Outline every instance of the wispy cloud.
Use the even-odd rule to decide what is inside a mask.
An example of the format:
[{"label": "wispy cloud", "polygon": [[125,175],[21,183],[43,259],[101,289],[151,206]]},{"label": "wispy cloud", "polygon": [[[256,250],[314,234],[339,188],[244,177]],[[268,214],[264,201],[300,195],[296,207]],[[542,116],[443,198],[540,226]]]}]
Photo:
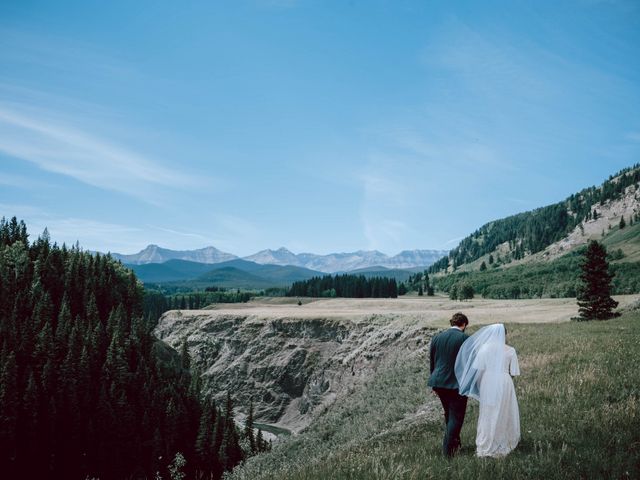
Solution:
[{"label": "wispy cloud", "polygon": [[373,158],[363,173],[356,175],[361,184],[363,194],[360,215],[364,236],[367,242],[367,248],[384,251],[396,251],[400,247],[405,244],[404,240],[409,233],[409,227],[402,217],[402,213],[408,202],[406,193],[409,188],[408,182],[404,181],[393,174],[391,166],[382,158]]},{"label": "wispy cloud", "polygon": [[636,142],[640,143],[640,131],[633,131],[635,132],[630,132],[626,135],[626,139],[632,142]]},{"label": "wispy cloud", "polygon": [[13,173],[0,172],[0,185],[4,185],[10,187],[24,189],[30,189],[50,187],[48,186],[50,185],[45,182],[38,180],[23,175],[11,174]]},{"label": "wispy cloud", "polygon": [[448,247],[446,248],[453,246],[457,244],[464,238],[466,237],[462,236],[460,237],[452,238],[444,243],[444,247]]},{"label": "wispy cloud", "polygon": [[49,213],[45,209],[31,205],[0,203],[0,216],[10,217],[15,216],[26,222],[31,240],[37,237],[46,229],[50,232],[51,240],[59,244],[65,243],[69,245],[79,242],[82,247],[88,250],[109,251],[116,251],[120,250],[129,251],[140,249],[142,245],[146,245],[144,237],[148,234],[142,229],[137,227],[76,217],[64,217]]},{"label": "wispy cloud", "polygon": [[457,131],[455,137],[446,139],[436,138],[429,140],[429,134],[421,134],[415,130],[392,130],[387,135],[396,147],[435,165],[440,165],[444,164],[461,168],[467,168],[471,166],[480,167],[498,168],[504,171],[513,171],[517,169],[513,162],[506,159],[492,146],[479,140],[479,135],[475,135],[471,132]]},{"label": "wispy cloud", "polygon": [[207,241],[208,237],[197,233],[185,232],[167,228],[153,225],[146,225],[148,228],[156,230],[178,236],[192,238],[203,241]]},{"label": "wispy cloud", "polygon": [[[51,75],[60,74],[66,76],[72,71],[82,70],[85,81],[87,75],[96,80],[107,78],[114,79],[131,79],[140,75],[131,65],[103,53],[96,45],[85,42],[78,38],[70,38],[53,34],[49,31],[46,35],[0,26],[0,55],[4,62],[13,65],[29,65],[45,70]],[[10,72],[4,72],[5,77]]]},{"label": "wispy cloud", "polygon": [[263,7],[274,8],[281,8],[283,9],[288,8],[292,8],[298,6],[301,0],[254,0],[256,4]]},{"label": "wispy cloud", "polygon": [[161,165],[130,149],[119,145],[111,141],[86,132],[82,128],[62,123],[60,116],[48,111],[26,107],[19,109],[0,104],[0,151],[6,154],[32,163],[47,171],[68,176],[87,184],[104,189],[116,191],[145,198],[147,192],[144,187],[151,186],[158,186],[182,188],[201,184],[198,179]]}]

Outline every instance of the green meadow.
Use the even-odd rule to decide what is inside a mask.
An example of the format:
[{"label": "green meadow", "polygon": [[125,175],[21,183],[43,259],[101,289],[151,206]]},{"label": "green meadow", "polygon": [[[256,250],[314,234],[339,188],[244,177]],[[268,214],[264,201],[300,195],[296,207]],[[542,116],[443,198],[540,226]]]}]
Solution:
[{"label": "green meadow", "polygon": [[263,479],[310,480],[345,479],[494,479],[640,478],[640,310],[609,321],[549,324],[508,324],[508,341],[518,352],[522,374],[515,381],[521,416],[522,439],[517,449],[504,459],[480,459],[475,456],[475,427],[478,415],[478,404],[470,399],[462,435],[463,447],[461,454],[450,461],[439,456],[444,422],[438,399],[426,388],[428,369],[425,348],[416,353],[400,352],[381,367],[377,375],[326,410],[306,431],[274,446],[271,452],[252,458],[229,477],[236,480]]}]

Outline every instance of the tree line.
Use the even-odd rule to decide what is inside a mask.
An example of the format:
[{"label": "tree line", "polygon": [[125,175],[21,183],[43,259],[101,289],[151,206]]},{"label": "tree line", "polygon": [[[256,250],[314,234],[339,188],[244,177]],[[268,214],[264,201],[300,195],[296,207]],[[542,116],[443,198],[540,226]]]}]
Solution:
[{"label": "tree line", "polygon": [[398,285],[395,278],[379,277],[374,277],[368,278],[363,275],[344,274],[340,275],[327,275],[320,277],[314,277],[308,280],[294,282],[286,294],[287,296],[324,297],[369,298],[397,298],[398,294]]},{"label": "tree line", "polygon": [[183,470],[193,477],[219,478],[248,456],[268,448],[268,444],[247,431],[240,431],[233,420],[233,404],[229,396],[223,409],[217,408],[211,400],[201,401],[200,376],[191,374],[187,345],[180,354],[152,336],[156,318],[143,315],[143,289],[133,273],[108,256],[84,252],[77,246],[70,248],[51,243],[47,232],[30,244],[25,223],[14,218],[0,221],[0,469],[7,478],[168,478],[170,469]]},{"label": "tree line", "polygon": [[226,291],[217,287],[207,287],[215,289],[210,291],[207,289],[203,292],[193,292],[185,294],[179,294],[167,295],[160,291],[153,289],[144,289],[143,310],[145,316],[149,316],[154,319],[158,319],[163,313],[169,310],[187,310],[200,309],[216,303],[245,303],[255,296],[263,292],[243,291]]}]

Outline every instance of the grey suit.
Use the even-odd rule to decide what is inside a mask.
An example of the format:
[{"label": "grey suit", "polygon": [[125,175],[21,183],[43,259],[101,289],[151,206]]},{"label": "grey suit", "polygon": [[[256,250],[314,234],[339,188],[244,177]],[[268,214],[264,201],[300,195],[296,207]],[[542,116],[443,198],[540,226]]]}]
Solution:
[{"label": "grey suit", "polygon": [[456,358],[462,343],[469,337],[457,328],[451,328],[433,337],[430,347],[430,370],[431,374],[428,383],[438,395],[443,406],[445,417],[445,433],[443,441],[443,455],[452,456],[460,447],[460,433],[464,420],[466,410],[467,398],[458,394],[458,384],[454,370]]}]

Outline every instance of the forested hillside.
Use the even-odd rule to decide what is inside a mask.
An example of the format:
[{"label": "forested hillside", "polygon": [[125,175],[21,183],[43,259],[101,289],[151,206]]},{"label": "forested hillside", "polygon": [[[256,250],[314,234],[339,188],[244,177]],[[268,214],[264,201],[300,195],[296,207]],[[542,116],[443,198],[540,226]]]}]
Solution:
[{"label": "forested hillside", "polygon": [[[68,248],[51,244],[47,232],[30,244],[25,224],[14,219],[0,222],[0,471],[4,478],[25,478],[108,479],[169,477],[168,466],[180,453],[187,463],[180,468],[193,476],[198,472],[208,478],[218,478],[247,456],[266,448],[265,442],[257,442],[252,430],[240,434],[233,420],[233,405],[230,397],[222,410],[206,400],[201,406],[198,376],[189,374],[190,361],[186,345],[180,355],[152,336],[155,318],[143,318],[143,291],[134,274],[110,257],[83,252],[79,247]],[[244,450],[240,446],[241,441],[250,446]]]},{"label": "forested hillside", "polygon": [[[541,262],[514,266],[510,268],[500,268],[481,271],[461,272],[435,277],[434,283],[437,290],[443,292],[449,292],[453,286],[470,285],[475,293],[486,298],[501,299],[575,297],[580,287],[579,275],[585,247],[550,262]],[[640,262],[621,262],[615,261],[622,255],[620,251],[614,251],[608,256],[611,262],[610,271],[615,275],[612,282],[612,295],[640,293]]]},{"label": "forested hillside", "polygon": [[594,206],[622,197],[627,188],[640,182],[640,163],[614,174],[599,187],[592,186],[572,195],[563,201],[531,211],[522,213],[488,223],[461,241],[459,245],[450,252],[448,256],[433,264],[429,269],[430,274],[450,270],[455,271],[459,266],[473,261],[493,252],[501,245],[507,243],[509,247],[509,258],[515,260],[542,251],[549,245],[562,239],[584,221],[594,219],[598,215]]}]

